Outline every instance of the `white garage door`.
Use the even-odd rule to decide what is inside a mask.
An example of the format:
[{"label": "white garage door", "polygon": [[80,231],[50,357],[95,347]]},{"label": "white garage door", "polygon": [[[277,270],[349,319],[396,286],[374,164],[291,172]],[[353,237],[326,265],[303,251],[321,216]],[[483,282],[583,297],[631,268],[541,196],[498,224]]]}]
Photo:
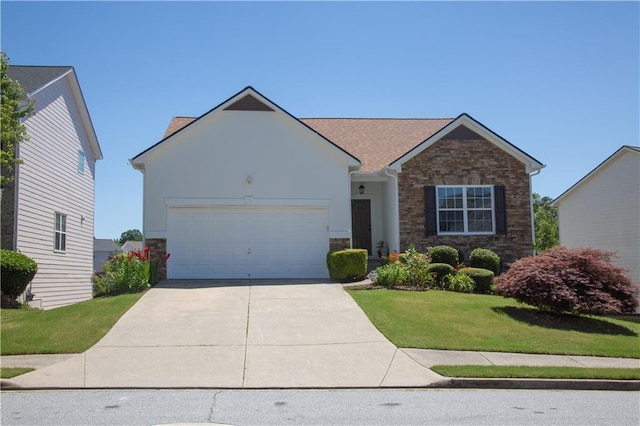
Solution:
[{"label": "white garage door", "polygon": [[181,208],[169,208],[167,249],[171,256],[167,266],[168,279],[241,278],[324,278],[328,276],[325,260],[329,245],[327,208],[255,207],[209,207],[205,208],[189,207]]}]

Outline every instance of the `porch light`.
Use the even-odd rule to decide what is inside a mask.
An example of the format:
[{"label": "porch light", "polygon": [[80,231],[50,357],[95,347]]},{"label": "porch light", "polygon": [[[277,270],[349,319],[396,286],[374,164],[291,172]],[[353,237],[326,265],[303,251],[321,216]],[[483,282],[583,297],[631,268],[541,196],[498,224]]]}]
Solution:
[{"label": "porch light", "polygon": [[359,189],[359,194],[361,194],[361,195],[365,193],[365,186],[361,183],[358,189]]}]

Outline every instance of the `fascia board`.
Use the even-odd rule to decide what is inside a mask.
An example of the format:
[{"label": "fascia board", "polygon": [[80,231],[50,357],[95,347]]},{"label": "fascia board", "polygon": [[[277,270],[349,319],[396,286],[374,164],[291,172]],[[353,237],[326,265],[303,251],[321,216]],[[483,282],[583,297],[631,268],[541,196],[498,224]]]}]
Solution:
[{"label": "fascia board", "polygon": [[78,106],[82,121],[90,142],[94,158],[97,160],[103,159],[103,155],[95,131],[83,94],[75,73],[73,69],[70,72],[65,74],[68,78],[72,92]]},{"label": "fascia board", "polygon": [[451,131],[461,125],[465,126],[476,133],[503,150],[526,165],[526,169],[527,173],[543,169],[544,165],[526,154],[522,151],[466,114],[463,113],[450,123],[437,132],[422,143],[389,165],[390,169],[401,171],[402,165],[419,154],[439,140]]},{"label": "fascia board", "polygon": [[305,124],[297,118],[265,97],[251,86],[248,86],[229,98],[174,133],[168,136],[131,159],[130,162],[134,167],[140,170],[144,163],[146,154],[151,151],[159,145],[170,139],[196,123],[205,116],[223,111],[227,107],[247,95],[251,95],[274,110],[274,112],[284,114],[292,119],[298,125],[303,127],[305,131],[312,133],[314,136],[319,137],[325,142],[329,144],[333,149],[348,157],[348,166],[360,167],[362,162],[358,159],[339,147],[328,139]]},{"label": "fascia board", "polygon": [[639,151],[627,146],[622,146],[579,180],[551,202],[551,206],[557,207],[562,201],[564,199],[571,194],[578,188],[583,186],[583,184],[590,180],[602,170],[621,156],[628,151],[629,152],[639,154]]}]

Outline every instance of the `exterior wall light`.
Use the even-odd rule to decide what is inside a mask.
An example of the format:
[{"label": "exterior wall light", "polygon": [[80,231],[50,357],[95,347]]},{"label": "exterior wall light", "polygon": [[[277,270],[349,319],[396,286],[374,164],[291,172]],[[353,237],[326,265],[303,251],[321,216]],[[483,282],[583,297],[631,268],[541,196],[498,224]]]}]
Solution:
[{"label": "exterior wall light", "polygon": [[361,183],[358,189],[359,190],[359,194],[361,194],[361,195],[365,193],[365,186]]},{"label": "exterior wall light", "polygon": [[252,177],[250,176],[249,175],[246,179],[247,183],[250,184],[252,183]]}]

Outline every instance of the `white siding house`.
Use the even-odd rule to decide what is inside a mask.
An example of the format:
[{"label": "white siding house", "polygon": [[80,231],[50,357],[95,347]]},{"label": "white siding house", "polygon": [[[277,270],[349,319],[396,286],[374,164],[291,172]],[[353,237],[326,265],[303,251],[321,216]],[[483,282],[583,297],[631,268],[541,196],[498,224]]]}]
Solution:
[{"label": "white siding house", "polygon": [[[24,161],[15,169],[15,179],[11,193],[13,200],[13,232],[10,238],[3,238],[3,245],[12,244],[12,248],[25,254],[37,261],[38,271],[31,284],[30,291],[34,296],[32,304],[47,309],[63,306],[92,298],[95,178],[96,160],[101,159],[102,154],[74,69],[70,67],[49,67],[9,66],[9,77],[20,82],[28,97],[35,102],[35,114],[24,120],[29,140],[18,145],[18,156]],[[3,197],[3,221],[5,202],[12,201]]]},{"label": "white siding house", "polygon": [[569,247],[592,247],[618,253],[614,263],[630,271],[630,276],[636,283],[640,283],[640,147],[623,146],[583,178],[551,203],[558,208],[559,220],[560,244]]}]

